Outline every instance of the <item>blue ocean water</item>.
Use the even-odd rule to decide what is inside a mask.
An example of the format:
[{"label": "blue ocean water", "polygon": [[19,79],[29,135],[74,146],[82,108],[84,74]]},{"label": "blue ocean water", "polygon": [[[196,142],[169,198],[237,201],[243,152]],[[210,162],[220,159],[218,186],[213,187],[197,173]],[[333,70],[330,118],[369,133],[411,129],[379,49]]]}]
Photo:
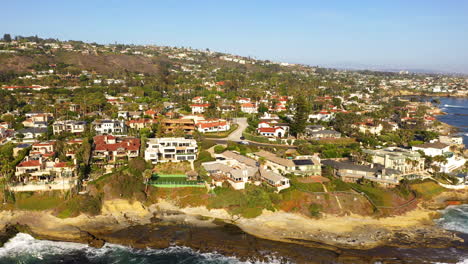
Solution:
[{"label": "blue ocean water", "polygon": [[[4,264],[19,263],[23,264],[50,263],[119,263],[131,264],[162,263],[174,264],[178,263],[191,264],[227,264],[250,263],[262,263],[260,262],[243,262],[233,257],[228,257],[215,253],[198,253],[187,247],[171,247],[164,249],[135,249],[119,245],[111,244],[107,244],[103,247],[98,249],[90,247],[84,244],[65,242],[59,242],[43,240],[38,240],[27,234],[19,233],[0,248],[0,263]],[[273,258],[267,263],[280,263]]]},{"label": "blue ocean water", "polygon": [[468,98],[461,98],[443,97],[438,98],[441,102],[440,106],[441,110],[448,114],[442,115],[437,117],[437,119],[448,124],[459,128],[460,132],[459,132],[464,138],[464,144],[468,146]]}]

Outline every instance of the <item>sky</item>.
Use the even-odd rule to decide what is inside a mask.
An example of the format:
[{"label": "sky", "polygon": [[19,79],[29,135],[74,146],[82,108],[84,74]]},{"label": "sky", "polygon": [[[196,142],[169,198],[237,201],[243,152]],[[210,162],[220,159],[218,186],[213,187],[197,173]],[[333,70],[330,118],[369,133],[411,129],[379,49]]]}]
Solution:
[{"label": "sky", "polygon": [[15,35],[49,37],[65,40],[78,40],[101,43],[152,44],[205,49],[276,61],[343,68],[394,69],[423,69],[439,71],[468,73],[468,0],[372,0],[362,1],[340,0],[319,1],[311,0],[237,0],[233,1],[211,0],[134,0],[130,1],[98,0],[65,1],[61,0],[33,0],[11,1],[3,0],[0,32]]}]

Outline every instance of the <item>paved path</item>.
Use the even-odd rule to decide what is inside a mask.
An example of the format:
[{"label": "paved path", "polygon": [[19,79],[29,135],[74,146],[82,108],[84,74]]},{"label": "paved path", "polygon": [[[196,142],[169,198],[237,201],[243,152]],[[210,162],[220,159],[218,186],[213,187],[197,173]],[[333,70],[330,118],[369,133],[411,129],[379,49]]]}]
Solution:
[{"label": "paved path", "polygon": [[294,149],[298,147],[296,146],[281,145],[270,143],[262,143],[253,141],[245,140],[241,140],[242,135],[245,130],[248,126],[247,118],[234,118],[232,122],[238,124],[238,128],[234,131],[227,137],[223,138],[207,138],[214,141],[218,144],[227,144],[228,141],[238,142],[243,141],[248,141],[249,145],[262,146],[280,147],[284,147]]},{"label": "paved path", "polygon": [[241,141],[240,137],[242,137],[242,135],[245,130],[248,126],[247,118],[234,118],[233,121],[233,123],[237,124],[238,126],[235,131],[234,131],[227,136],[228,137],[220,138],[211,138],[214,139],[217,141]]},{"label": "paved path", "polygon": [[233,141],[239,141],[242,136],[242,134],[248,126],[247,118],[234,118],[233,121],[235,123],[238,125],[238,128],[227,137],[223,139]]}]

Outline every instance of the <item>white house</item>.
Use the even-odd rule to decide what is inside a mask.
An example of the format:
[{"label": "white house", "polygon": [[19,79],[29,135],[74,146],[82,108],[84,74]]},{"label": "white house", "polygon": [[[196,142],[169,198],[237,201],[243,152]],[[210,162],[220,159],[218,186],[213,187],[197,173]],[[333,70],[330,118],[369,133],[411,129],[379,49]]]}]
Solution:
[{"label": "white house", "polygon": [[198,147],[197,143],[195,139],[187,139],[180,137],[177,138],[173,137],[171,138],[148,138],[146,144],[147,144],[145,152],[145,160],[150,161],[154,164],[161,162],[169,162],[192,161],[196,160],[197,157]]},{"label": "white house", "polygon": [[118,120],[96,120],[92,123],[97,134],[124,134],[126,131],[126,127],[124,121]]},{"label": "white house", "polygon": [[237,103],[242,104],[250,103],[251,102],[250,98],[239,98],[237,101]]},{"label": "white house", "polygon": [[191,105],[190,105],[192,112],[192,114],[200,113],[204,113],[206,110],[210,105],[211,104],[193,104]]},{"label": "white house", "polygon": [[430,156],[432,157],[442,155],[447,152],[450,152],[450,146],[446,144],[439,142],[435,142],[433,143],[426,143],[414,146],[412,148],[413,151],[417,151],[420,150],[424,152],[426,156]]},{"label": "white house", "polygon": [[268,137],[275,137],[280,138],[285,136],[286,132],[282,127],[259,127],[261,128],[257,128],[257,131],[260,135]]},{"label": "white house", "polygon": [[434,162],[434,164],[440,168],[440,172],[449,173],[465,165],[466,159],[462,157],[459,157],[455,155],[450,155],[452,156],[447,157],[447,161],[446,163]]},{"label": "white house", "polygon": [[222,119],[208,119],[210,120],[205,120],[197,122],[196,125],[198,131],[202,133],[209,132],[218,132],[227,131],[230,129],[230,125],[226,120]]},{"label": "white house", "polygon": [[245,113],[253,114],[258,113],[258,109],[256,105],[257,104],[249,103],[243,103],[245,104],[241,104],[241,111]]},{"label": "white house", "polygon": [[333,117],[333,113],[330,112],[325,110],[323,110],[316,114],[311,114],[307,117],[310,119],[313,119],[323,121],[330,121]]}]

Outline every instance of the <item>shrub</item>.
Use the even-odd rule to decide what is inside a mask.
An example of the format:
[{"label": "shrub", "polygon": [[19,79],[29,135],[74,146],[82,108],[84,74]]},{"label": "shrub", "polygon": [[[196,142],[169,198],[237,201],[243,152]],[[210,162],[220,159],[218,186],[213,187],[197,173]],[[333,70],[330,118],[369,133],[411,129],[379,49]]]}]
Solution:
[{"label": "shrub", "polygon": [[100,197],[95,197],[88,195],[78,195],[65,202],[58,207],[55,211],[57,217],[62,218],[75,217],[83,213],[92,216],[98,215],[101,211],[102,203]]},{"label": "shrub", "polygon": [[319,204],[313,203],[309,205],[309,212],[312,217],[317,217],[317,218],[321,216],[321,214],[322,206]]},{"label": "shrub", "polygon": [[201,148],[202,150],[206,150],[216,145],[216,143],[215,142],[211,140],[206,140],[206,139],[202,141],[201,142]]},{"label": "shrub", "polygon": [[226,149],[226,148],[220,145],[216,145],[214,148],[214,152],[218,154],[219,154],[225,151]]}]

